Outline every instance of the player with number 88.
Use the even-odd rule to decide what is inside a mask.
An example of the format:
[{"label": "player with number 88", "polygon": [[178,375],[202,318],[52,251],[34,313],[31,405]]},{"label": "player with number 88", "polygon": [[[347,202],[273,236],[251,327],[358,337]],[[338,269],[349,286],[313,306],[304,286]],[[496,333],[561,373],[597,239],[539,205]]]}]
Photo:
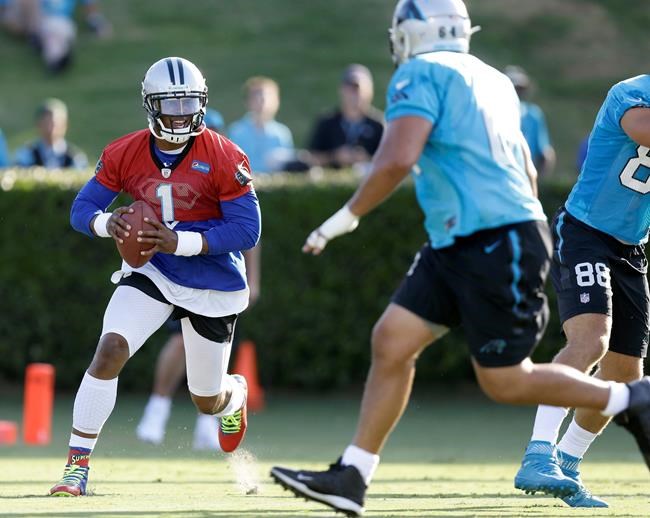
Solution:
[{"label": "player with number 88", "polygon": [[[650,155],[650,76],[643,75],[620,82],[611,88],[598,114],[589,140],[588,151],[580,176],[564,207],[559,210],[552,225],[555,242],[551,276],[558,298],[559,311],[567,343],[553,360],[588,373],[597,365],[596,377],[629,383],[643,376],[643,359],[647,354],[650,307],[644,246],[647,241],[650,216]],[[557,460],[563,472],[579,480],[579,465],[589,446],[610,420],[594,411],[579,409],[561,440],[557,443],[560,427],[568,412],[566,408],[539,406],[532,436],[520,473],[532,478],[542,475],[555,460],[550,457],[543,461],[533,459],[545,447],[549,450],[557,445]],[[563,499],[571,507],[607,507],[606,501],[594,496],[583,486],[577,494]]]}]

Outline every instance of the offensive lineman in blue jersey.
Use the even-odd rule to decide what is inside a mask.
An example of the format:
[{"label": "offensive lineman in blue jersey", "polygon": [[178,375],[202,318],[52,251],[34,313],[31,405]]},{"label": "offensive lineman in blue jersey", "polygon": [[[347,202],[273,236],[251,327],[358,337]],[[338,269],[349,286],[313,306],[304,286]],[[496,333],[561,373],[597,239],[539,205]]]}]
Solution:
[{"label": "offensive lineman in blue jersey", "polygon": [[[413,380],[415,360],[423,349],[458,324],[464,325],[476,374],[484,392],[497,401],[518,404],[549,404],[592,408],[610,415],[644,416],[638,432],[646,442],[650,434],[650,378],[630,385],[599,380],[563,365],[534,365],[528,357],[542,335],[549,314],[542,288],[548,269],[551,239],[542,209],[535,195],[535,170],[519,127],[519,106],[515,90],[506,76],[467,53],[472,31],[466,8],[461,0],[401,0],[396,7],[391,34],[394,59],[399,66],[389,86],[386,116],[388,126],[369,173],[348,203],[310,235],[302,251],[319,255],[330,239],[354,230],[360,218],[382,202],[411,170],[430,242],[422,248],[372,333],[372,360],[355,437],[340,459],[326,471],[308,471],[274,467],[270,472],[275,481],[300,496],[319,502],[352,516],[363,514],[365,493],[380,459],[378,455],[406,406]],[[558,471],[547,476],[542,485],[556,495],[570,495],[580,490],[580,484]]]},{"label": "offensive lineman in blue jersey", "polygon": [[[643,377],[643,359],[647,353],[650,306],[644,245],[647,241],[650,222],[650,155],[650,75],[642,75],[619,83],[612,87],[598,114],[590,136],[587,156],[580,175],[564,207],[558,211],[553,224],[555,243],[551,274],[558,297],[559,312],[568,343],[553,361],[590,373],[597,363],[599,369],[595,376],[606,380],[631,381]],[[532,436],[517,478],[530,481],[521,483],[523,489],[529,489],[544,473],[561,468],[565,474],[579,480],[579,464],[590,445],[609,422],[609,418],[591,410],[579,409],[560,442],[556,445],[560,427],[568,413],[568,408],[539,406]],[[583,488],[575,495],[563,499],[572,507],[607,507],[606,503]]]}]

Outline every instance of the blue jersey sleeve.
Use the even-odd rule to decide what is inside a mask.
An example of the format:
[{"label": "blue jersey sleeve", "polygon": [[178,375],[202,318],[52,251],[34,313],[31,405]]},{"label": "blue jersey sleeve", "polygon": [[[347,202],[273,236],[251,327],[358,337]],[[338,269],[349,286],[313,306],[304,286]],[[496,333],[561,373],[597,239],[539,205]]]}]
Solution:
[{"label": "blue jersey sleeve", "polygon": [[388,87],[385,117],[388,122],[404,116],[416,116],[426,119],[435,125],[440,115],[441,104],[436,87],[432,88],[432,79],[430,75],[431,68],[426,66],[418,60],[413,59],[402,65],[395,73]]},{"label": "blue jersey sleeve", "polygon": [[637,107],[650,107],[650,98],[647,92],[633,79],[619,83],[612,88],[609,93],[606,101],[607,105],[607,114],[610,123],[619,129],[621,120],[624,115],[629,109]]},{"label": "blue jersey sleeve", "polygon": [[254,191],[252,190],[237,198],[221,202],[222,219],[219,224],[203,233],[208,243],[208,254],[215,255],[251,249],[257,244],[261,233],[261,217],[258,199]]},{"label": "blue jersey sleeve", "polygon": [[84,186],[76,196],[71,209],[70,220],[71,224],[74,229],[91,237],[95,236],[90,227],[90,223],[96,214],[105,211],[108,206],[113,202],[118,193],[107,188],[101,184],[93,176]]}]

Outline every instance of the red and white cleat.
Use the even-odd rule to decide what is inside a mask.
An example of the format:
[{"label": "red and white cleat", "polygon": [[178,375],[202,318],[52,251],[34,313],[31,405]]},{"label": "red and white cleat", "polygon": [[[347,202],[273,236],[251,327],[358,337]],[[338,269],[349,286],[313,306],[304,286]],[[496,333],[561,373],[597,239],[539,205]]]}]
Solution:
[{"label": "red and white cleat", "polygon": [[235,374],[231,376],[243,386],[245,393],[243,406],[233,414],[219,418],[219,443],[222,451],[229,453],[234,451],[240,445],[244,438],[247,426],[247,383],[245,377]]}]

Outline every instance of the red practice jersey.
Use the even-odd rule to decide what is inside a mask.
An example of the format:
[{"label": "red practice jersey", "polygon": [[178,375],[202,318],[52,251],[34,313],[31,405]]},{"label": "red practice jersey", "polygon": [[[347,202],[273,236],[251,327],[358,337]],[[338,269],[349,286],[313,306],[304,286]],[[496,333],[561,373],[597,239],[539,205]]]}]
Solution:
[{"label": "red practice jersey", "polygon": [[[175,230],[205,232],[223,223],[221,204],[254,193],[251,182],[250,168],[248,158],[238,146],[225,137],[207,129],[196,137],[191,138],[172,166],[166,168],[155,153],[155,137],[146,129],[129,134],[114,141],[106,147],[97,165],[96,180],[111,191],[128,193],[136,200],[144,201],[154,208],[159,219]],[[150,262],[172,281],[184,286],[225,291],[235,291],[246,287],[244,260],[239,250],[219,255],[201,255],[186,257],[157,253]]]}]

